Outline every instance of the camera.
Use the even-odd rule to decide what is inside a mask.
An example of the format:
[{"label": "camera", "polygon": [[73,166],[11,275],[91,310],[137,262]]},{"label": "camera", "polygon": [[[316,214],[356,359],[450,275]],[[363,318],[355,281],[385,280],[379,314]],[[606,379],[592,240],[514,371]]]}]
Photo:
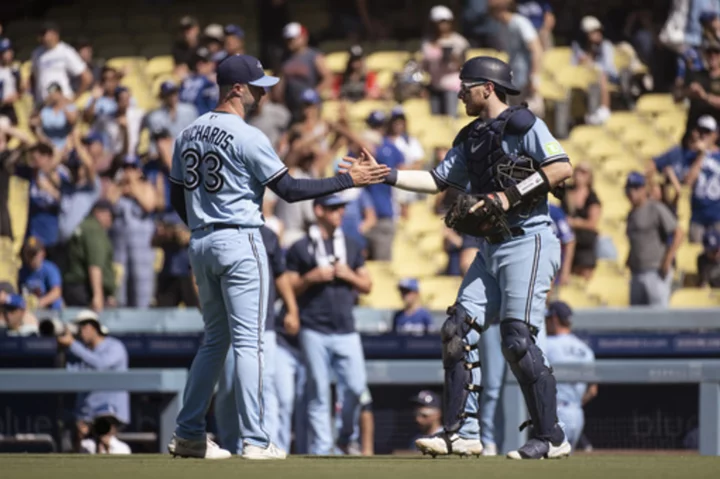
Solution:
[{"label": "camera", "polygon": [[77,325],[72,323],[68,324],[56,318],[44,318],[39,323],[38,329],[41,337],[60,337],[68,331],[73,335],[77,334]]}]

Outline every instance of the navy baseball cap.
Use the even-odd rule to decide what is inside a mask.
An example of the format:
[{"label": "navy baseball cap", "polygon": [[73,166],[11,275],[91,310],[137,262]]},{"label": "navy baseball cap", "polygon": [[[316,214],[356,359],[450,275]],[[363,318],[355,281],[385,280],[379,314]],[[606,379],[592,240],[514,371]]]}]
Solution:
[{"label": "navy baseball cap", "polygon": [[402,118],[405,119],[406,117],[403,107],[399,105],[392,108],[392,109],[390,113],[390,119],[393,120],[398,118]]},{"label": "navy baseball cap", "polygon": [[218,85],[248,84],[254,86],[268,88],[274,86],[279,82],[279,78],[272,76],[265,75],[263,67],[260,61],[253,56],[241,54],[237,54],[226,57],[217,67],[217,81]]},{"label": "navy baseball cap", "polygon": [[22,309],[26,309],[26,304],[25,300],[22,295],[16,294],[8,294],[6,301],[2,306],[6,309],[13,310]]},{"label": "navy baseball cap", "polygon": [[333,207],[346,205],[349,202],[341,195],[337,194],[333,194],[314,199],[313,206],[318,205],[324,207]]},{"label": "navy baseball cap", "polygon": [[140,166],[140,159],[135,155],[129,154],[123,158],[122,165],[123,168],[139,168]]},{"label": "navy baseball cap", "polygon": [[229,24],[224,27],[224,34],[227,36],[235,36],[239,38],[244,39],[245,37],[245,33],[243,29],[237,25],[233,24]]},{"label": "navy baseball cap", "polygon": [[366,120],[367,124],[372,127],[377,127],[381,126],[386,122],[387,116],[384,111],[376,110],[370,113]]},{"label": "navy baseball cap", "polygon": [[634,171],[628,174],[625,187],[627,189],[644,187],[646,184],[646,180],[644,175],[639,172]]},{"label": "navy baseball cap", "polygon": [[[160,87],[160,97],[164,97],[177,92],[178,90],[178,86],[172,81],[163,81]],[[117,96],[117,91],[116,94]]]},{"label": "navy baseball cap", "polygon": [[306,104],[316,105],[322,102],[320,95],[313,89],[308,89],[304,90],[301,96],[302,102]]},{"label": "navy baseball cap", "polygon": [[12,44],[9,38],[1,38],[0,41],[0,53],[3,53],[8,50],[12,49]]},{"label": "navy baseball cap", "polygon": [[562,301],[554,301],[549,304],[546,311],[546,317],[556,316],[563,322],[569,322],[569,321],[573,314],[572,308],[566,303]]},{"label": "navy baseball cap", "polygon": [[432,391],[426,390],[422,390],[415,396],[410,400],[414,403],[421,407],[424,407],[441,409],[442,405],[441,401],[440,396]]},{"label": "navy baseball cap", "polygon": [[398,285],[398,289],[403,290],[417,292],[419,291],[419,281],[415,278],[404,278],[399,281]]},{"label": "navy baseball cap", "polygon": [[710,10],[711,11],[704,11],[700,13],[699,20],[701,24],[709,23],[718,17],[718,13],[714,11]]},{"label": "navy baseball cap", "polygon": [[[116,101],[117,101],[121,94],[127,92],[129,93],[129,89],[127,87],[123,86],[117,86],[114,92],[114,97]],[[173,83],[171,82],[163,82],[166,83]],[[161,93],[162,91],[162,86],[161,88]]]},{"label": "navy baseball cap", "polygon": [[707,229],[704,234],[703,239],[703,246],[706,251],[712,251],[720,249],[720,231],[713,229]]}]

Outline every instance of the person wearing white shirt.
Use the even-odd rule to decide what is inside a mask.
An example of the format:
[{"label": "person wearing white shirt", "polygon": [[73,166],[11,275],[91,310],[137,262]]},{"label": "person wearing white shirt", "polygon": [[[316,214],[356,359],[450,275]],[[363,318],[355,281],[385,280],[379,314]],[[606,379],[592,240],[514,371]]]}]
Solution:
[{"label": "person wearing white shirt", "polygon": [[[387,133],[387,137],[400,151],[405,156],[405,169],[421,169],[425,159],[425,152],[421,144],[417,138],[409,135],[407,125],[407,118],[401,106],[397,106],[391,110]],[[398,189],[396,198],[401,208],[401,216],[407,217],[408,211],[408,205],[419,200],[422,196],[417,193]]]},{"label": "person wearing white shirt", "polygon": [[[92,73],[75,49],[60,40],[60,29],[55,23],[49,22],[43,25],[40,34],[41,45],[33,51],[31,58],[35,105],[41,105],[47,95],[47,89],[52,83],[57,83],[60,87],[64,96],[71,100],[85,92],[89,88],[93,81]],[[80,77],[79,89],[73,93],[70,80],[74,77]]]},{"label": "person wearing white shirt", "polygon": [[11,119],[13,124],[17,123],[16,115],[13,104],[19,98],[19,88],[17,70],[13,65],[13,56],[12,45],[9,39],[5,38],[0,38],[0,115],[6,116]]}]

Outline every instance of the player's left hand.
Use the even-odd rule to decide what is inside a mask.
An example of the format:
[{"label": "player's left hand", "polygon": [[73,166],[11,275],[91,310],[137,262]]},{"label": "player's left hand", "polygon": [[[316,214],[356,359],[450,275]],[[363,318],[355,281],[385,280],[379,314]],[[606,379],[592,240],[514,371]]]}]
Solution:
[{"label": "player's left hand", "polygon": [[[496,192],[495,194],[501,201],[504,212],[509,209],[509,203],[504,193],[502,192]],[[484,205],[484,200],[481,200],[475,204],[468,210],[471,215],[473,213]]]},{"label": "player's left hand", "polygon": [[56,339],[58,346],[66,348],[70,347],[74,340],[74,338],[72,334],[69,330],[67,330],[61,335],[56,337]]},{"label": "player's left hand", "polygon": [[347,157],[343,158],[344,163],[340,164],[338,169],[339,173],[346,173],[350,175],[353,181],[354,186],[359,187],[374,184],[382,183],[386,177],[390,172],[390,168],[386,165],[378,164],[374,157],[367,152],[364,148],[358,159]]},{"label": "player's left hand", "polygon": [[354,272],[347,264],[339,262],[334,263],[335,277],[346,281],[350,281],[354,276]]}]

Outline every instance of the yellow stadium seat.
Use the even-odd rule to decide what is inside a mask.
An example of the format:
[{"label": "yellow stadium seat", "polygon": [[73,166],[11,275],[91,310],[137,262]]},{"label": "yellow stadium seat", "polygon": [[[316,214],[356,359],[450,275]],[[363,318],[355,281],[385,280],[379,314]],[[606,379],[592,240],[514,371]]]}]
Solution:
[{"label": "yellow stadium seat", "polygon": [[597,162],[622,156],[627,156],[627,151],[618,141],[597,141],[589,144],[584,150],[584,159]]},{"label": "yellow stadium seat", "polygon": [[152,58],[148,61],[146,68],[146,73],[148,77],[152,79],[158,76],[170,74],[174,69],[174,62],[172,56],[168,55],[165,55]]},{"label": "yellow stadium seat", "polygon": [[410,54],[405,51],[378,51],[367,56],[366,61],[366,67],[372,71],[392,71],[394,72],[402,70],[405,64],[410,58]]},{"label": "yellow stadium seat", "polygon": [[619,131],[618,134],[624,143],[631,146],[637,146],[646,143],[656,143],[664,141],[659,136],[656,130],[649,125],[645,124],[638,124],[633,126],[629,126]]},{"label": "yellow stadium seat", "polygon": [[629,280],[618,273],[613,274],[606,271],[598,271],[597,268],[587,285],[586,290],[588,294],[599,299],[602,304],[608,306],[625,306],[629,305]]},{"label": "yellow stadium seat", "polygon": [[570,47],[555,47],[543,53],[542,65],[543,69],[551,73],[552,74],[564,66],[571,65],[572,51]]},{"label": "yellow stadium seat", "polygon": [[[420,238],[417,244],[419,250],[426,255],[430,257],[443,254],[443,237],[440,228],[438,228],[436,233],[428,233]],[[416,221],[413,217],[411,221]]]},{"label": "yellow stadium seat", "polygon": [[331,71],[335,73],[342,73],[345,71],[349,57],[349,53],[346,51],[339,51],[335,52],[329,53],[325,56],[325,63],[327,68]]},{"label": "yellow stadium seat", "polygon": [[583,290],[573,286],[569,285],[560,288],[558,292],[558,299],[567,303],[574,309],[593,308],[597,307],[600,305],[598,300],[590,296]]},{"label": "yellow stadium seat", "polygon": [[475,48],[467,50],[466,58],[470,59],[479,56],[487,56],[497,58],[503,61],[508,62],[508,54],[505,52],[493,49]]},{"label": "yellow stadium seat", "polygon": [[13,250],[15,254],[19,254],[25,236],[27,225],[29,206],[29,182],[16,176],[12,176],[9,181],[8,196],[8,205],[12,230],[14,239]]},{"label": "yellow stadium seat", "polygon": [[633,171],[642,171],[642,166],[635,157],[629,156],[622,157],[618,155],[618,156],[609,157],[600,164],[602,173],[612,181],[620,181],[616,184],[621,184],[627,174]]},{"label": "yellow stadium seat", "polygon": [[642,158],[652,158],[665,152],[677,144],[672,138],[656,137],[656,141],[646,142],[639,145],[635,150],[638,155]]},{"label": "yellow stadium seat", "polygon": [[106,63],[107,66],[123,71],[128,75],[145,75],[145,69],[147,65],[147,59],[136,56],[125,56],[121,57],[114,57],[109,59]]},{"label": "yellow stadium seat", "polygon": [[584,148],[593,143],[603,141],[609,141],[607,132],[601,126],[585,125],[579,125],[571,130],[570,133],[569,140],[579,148]]},{"label": "yellow stadium seat", "polygon": [[377,75],[377,81],[376,79],[377,87],[384,90],[391,87],[394,81],[394,77],[395,73],[391,71],[380,71]]},{"label": "yellow stadium seat", "polygon": [[343,106],[343,102],[335,100],[325,100],[322,105],[322,110],[321,114],[323,119],[334,122],[339,119],[339,113],[341,108],[347,108],[347,105]]},{"label": "yellow stadium seat", "polygon": [[670,300],[670,307],[675,308],[717,308],[720,304],[720,298],[717,294],[713,294],[712,290],[703,288],[682,288],[673,293]]},{"label": "yellow stadium seat", "polygon": [[601,214],[603,219],[618,222],[626,219],[627,215],[630,210],[630,202],[624,197],[619,194],[612,199],[606,198],[602,205],[602,212]]},{"label": "yellow stadium seat", "polygon": [[416,98],[412,98],[405,101],[402,106],[407,118],[409,118],[409,127],[413,127],[416,119],[429,117],[431,112],[429,103],[427,99]]},{"label": "yellow stadium seat", "polygon": [[562,87],[570,89],[587,90],[591,85],[598,82],[598,73],[595,69],[583,66],[577,66],[570,65],[563,67],[557,67],[557,72],[555,76],[557,83]]},{"label": "yellow stadium seat", "polygon": [[645,120],[634,112],[613,112],[609,119],[603,126],[608,130],[616,134],[621,132],[626,129],[635,127],[640,124],[644,124]]},{"label": "yellow stadium seat", "polygon": [[638,99],[636,107],[637,111],[644,114],[657,115],[655,114],[670,112],[678,110],[679,108],[676,103],[675,103],[671,94],[645,94]]},{"label": "yellow stadium seat", "polygon": [[554,79],[548,77],[542,79],[538,89],[539,93],[544,100],[553,101],[562,101],[568,99],[568,90],[564,87],[557,83]]},{"label": "yellow stadium seat", "polygon": [[348,105],[349,120],[363,121],[368,117],[370,113],[376,110],[379,110],[387,113],[392,105],[386,101],[378,100],[365,100]]},{"label": "yellow stadium seat", "polygon": [[676,257],[676,262],[678,270],[690,273],[697,273],[697,257],[703,252],[703,248],[702,244],[696,244],[685,242],[679,247]]}]

